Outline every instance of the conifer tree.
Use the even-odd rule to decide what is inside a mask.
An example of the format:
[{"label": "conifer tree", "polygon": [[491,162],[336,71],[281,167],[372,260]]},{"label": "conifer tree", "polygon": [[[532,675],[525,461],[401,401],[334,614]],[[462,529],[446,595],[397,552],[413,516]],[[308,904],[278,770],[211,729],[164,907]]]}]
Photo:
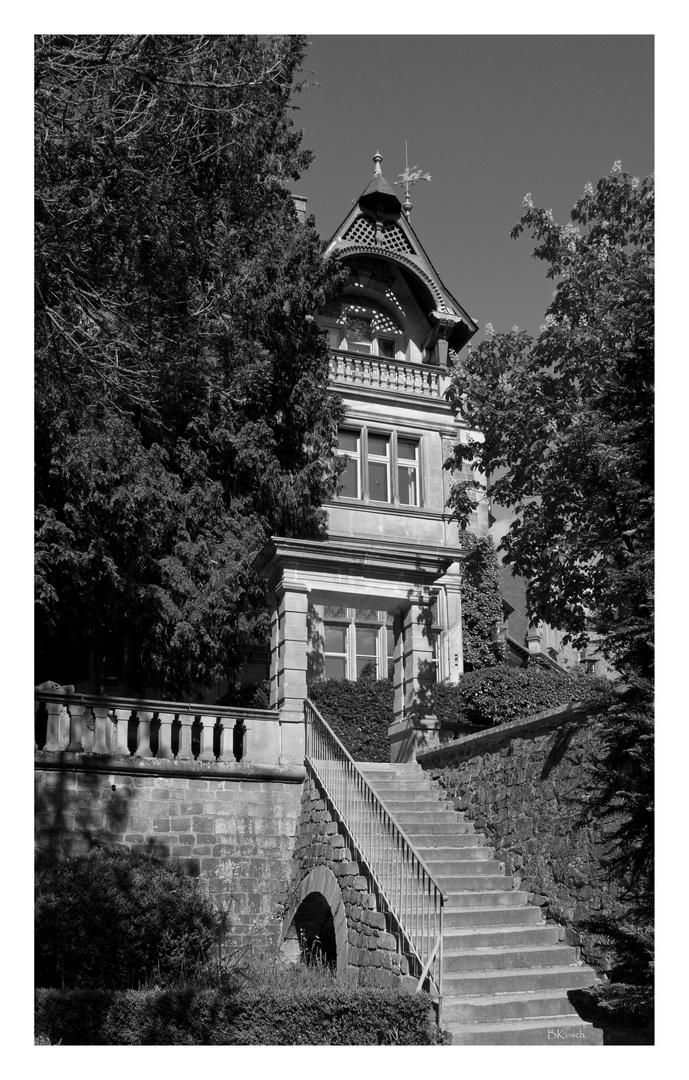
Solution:
[{"label": "conifer tree", "polygon": [[317,537],[323,526],[322,504],[336,489],[335,432],[340,406],[328,389],[328,350],[310,314],[329,299],[338,280],[311,221],[299,223],[288,187],[312,161],[290,114],[305,49],[304,38],[180,36],[52,35],[36,38],[36,437],[37,677],[72,681],[76,646],[93,640],[102,655],[108,640],[129,634],[138,684],[165,694],[185,695],[220,678],[232,679],[250,640],[265,627],[262,588],[250,570],[250,561],[270,534]]}]

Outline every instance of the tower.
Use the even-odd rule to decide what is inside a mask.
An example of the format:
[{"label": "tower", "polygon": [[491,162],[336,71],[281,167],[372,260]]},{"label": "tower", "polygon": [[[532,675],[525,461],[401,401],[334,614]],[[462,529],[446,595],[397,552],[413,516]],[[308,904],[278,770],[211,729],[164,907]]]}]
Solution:
[{"label": "tower", "polygon": [[[349,273],[338,297],[316,315],[330,346],[331,387],[342,396],[346,415],[338,433],[339,453],[345,461],[339,494],[328,506],[327,541],[271,540],[254,564],[268,581],[273,601],[271,700],[286,718],[300,719],[307,679],[324,675],[331,678],[392,677],[395,690],[395,720],[390,730],[392,760],[405,760],[440,734],[433,712],[433,685],[438,681],[456,681],[462,669],[461,592],[462,545],[446,507],[451,478],[443,465],[456,441],[471,434],[444,397],[453,360],[479,327],[442,283],[411,225],[408,186],[404,206],[381,172],[381,155],[374,155],[375,174],[330,241],[325,257],[337,259]],[[478,502],[471,530],[485,536],[489,525],[486,504]]]}]

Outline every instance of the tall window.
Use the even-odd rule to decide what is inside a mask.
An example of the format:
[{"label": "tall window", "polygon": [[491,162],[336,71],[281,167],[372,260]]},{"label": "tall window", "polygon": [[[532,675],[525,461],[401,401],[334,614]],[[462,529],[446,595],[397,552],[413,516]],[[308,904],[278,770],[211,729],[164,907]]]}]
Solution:
[{"label": "tall window", "polygon": [[338,439],[339,453],[346,458],[346,466],[340,477],[340,485],[339,493],[344,496],[357,499],[361,497],[360,484],[361,473],[360,466],[361,455],[360,450],[360,436],[359,432],[341,428],[338,433]]},{"label": "tall window", "polygon": [[419,505],[418,474],[418,443],[414,440],[397,436],[397,455],[398,463],[397,468],[399,500],[401,504],[414,506]]},{"label": "tall window", "polygon": [[344,497],[411,506],[421,506],[421,496],[419,451],[420,445],[417,439],[392,433],[375,432],[365,428],[356,430],[341,428],[338,433],[338,452],[347,459],[345,470],[341,475],[339,494]]},{"label": "tall window", "polygon": [[369,433],[367,451],[368,475],[368,498],[378,501],[389,501],[390,481],[389,475],[390,471],[390,436]]},{"label": "tall window", "polygon": [[323,673],[326,678],[355,680],[366,676],[376,678],[392,677],[393,659],[393,648],[392,617],[385,612],[372,609],[331,607],[326,605],[323,609],[317,609],[323,619]]}]

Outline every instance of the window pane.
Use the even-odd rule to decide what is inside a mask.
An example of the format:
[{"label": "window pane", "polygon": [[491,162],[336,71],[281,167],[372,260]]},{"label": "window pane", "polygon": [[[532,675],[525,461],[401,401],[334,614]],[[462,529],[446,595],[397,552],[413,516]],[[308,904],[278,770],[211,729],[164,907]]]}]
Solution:
[{"label": "window pane", "polygon": [[387,644],[387,677],[392,680],[394,676],[394,634],[392,628],[388,627],[386,630]]},{"label": "window pane", "polygon": [[357,432],[344,429],[338,429],[338,445],[341,450],[349,451],[354,453],[358,453],[359,443],[359,436]]},{"label": "window pane", "polygon": [[343,606],[324,605],[323,614],[326,619],[331,618],[347,618],[347,608]]},{"label": "window pane", "polygon": [[377,663],[375,658],[357,657],[356,666],[357,664],[357,678],[368,676],[373,678],[377,678]]},{"label": "window pane", "polygon": [[416,457],[417,445],[416,441],[404,438],[398,438],[397,442],[398,452],[398,457],[401,459],[416,461]]},{"label": "window pane", "polygon": [[340,474],[339,481],[340,484],[339,493],[347,497],[358,498],[358,459],[348,458],[344,471]]},{"label": "window pane", "polygon": [[369,608],[355,608],[355,616],[358,621],[368,621],[377,622],[379,618],[378,610]]},{"label": "window pane", "polygon": [[341,653],[345,654],[346,646],[346,626],[341,626],[326,624],[324,628],[324,647],[326,652]]},{"label": "window pane", "polygon": [[370,455],[387,456],[388,451],[389,437],[384,435],[369,434],[368,439],[368,451]]},{"label": "window pane", "polygon": [[391,358],[395,358],[395,343],[393,339],[382,338],[378,337],[378,354],[384,357]]},{"label": "window pane", "polygon": [[403,466],[398,466],[398,474],[399,498],[401,504],[418,506],[417,479],[416,469],[410,468]]},{"label": "window pane", "polygon": [[343,680],[345,677],[345,658],[327,657],[325,659],[324,673],[326,679],[336,679]]},{"label": "window pane", "polygon": [[382,501],[388,501],[387,465],[381,463],[369,462],[369,495],[371,499]]},{"label": "window pane", "polygon": [[364,655],[370,657],[375,657],[377,653],[378,632],[376,629],[356,626],[356,649],[357,655]]}]

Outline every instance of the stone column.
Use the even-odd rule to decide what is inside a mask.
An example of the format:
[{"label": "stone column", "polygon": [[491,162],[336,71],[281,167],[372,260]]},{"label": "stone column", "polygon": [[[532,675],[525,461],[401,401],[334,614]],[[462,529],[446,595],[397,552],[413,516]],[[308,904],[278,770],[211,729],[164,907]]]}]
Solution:
[{"label": "stone column", "polygon": [[433,712],[434,704],[433,693],[435,669],[433,662],[432,633],[432,612],[429,593],[424,590],[413,596],[409,605],[402,615],[399,651],[396,638],[395,655],[400,658],[396,664],[394,720],[388,731],[391,742],[391,760],[400,762],[414,760],[418,750],[426,748],[438,740],[438,721]]},{"label": "stone column", "polygon": [[304,749],[304,733],[303,704],[307,696],[307,645],[308,587],[301,583],[283,581],[276,593],[278,608],[278,644],[275,673],[271,669],[271,683],[277,682],[277,703],[280,713],[280,764],[303,761]]},{"label": "stone column", "polygon": [[461,589],[462,589],[459,563],[454,562],[438,582],[442,587],[442,624],[444,633],[443,664],[443,679],[452,683],[457,683],[463,671],[462,605]]}]

